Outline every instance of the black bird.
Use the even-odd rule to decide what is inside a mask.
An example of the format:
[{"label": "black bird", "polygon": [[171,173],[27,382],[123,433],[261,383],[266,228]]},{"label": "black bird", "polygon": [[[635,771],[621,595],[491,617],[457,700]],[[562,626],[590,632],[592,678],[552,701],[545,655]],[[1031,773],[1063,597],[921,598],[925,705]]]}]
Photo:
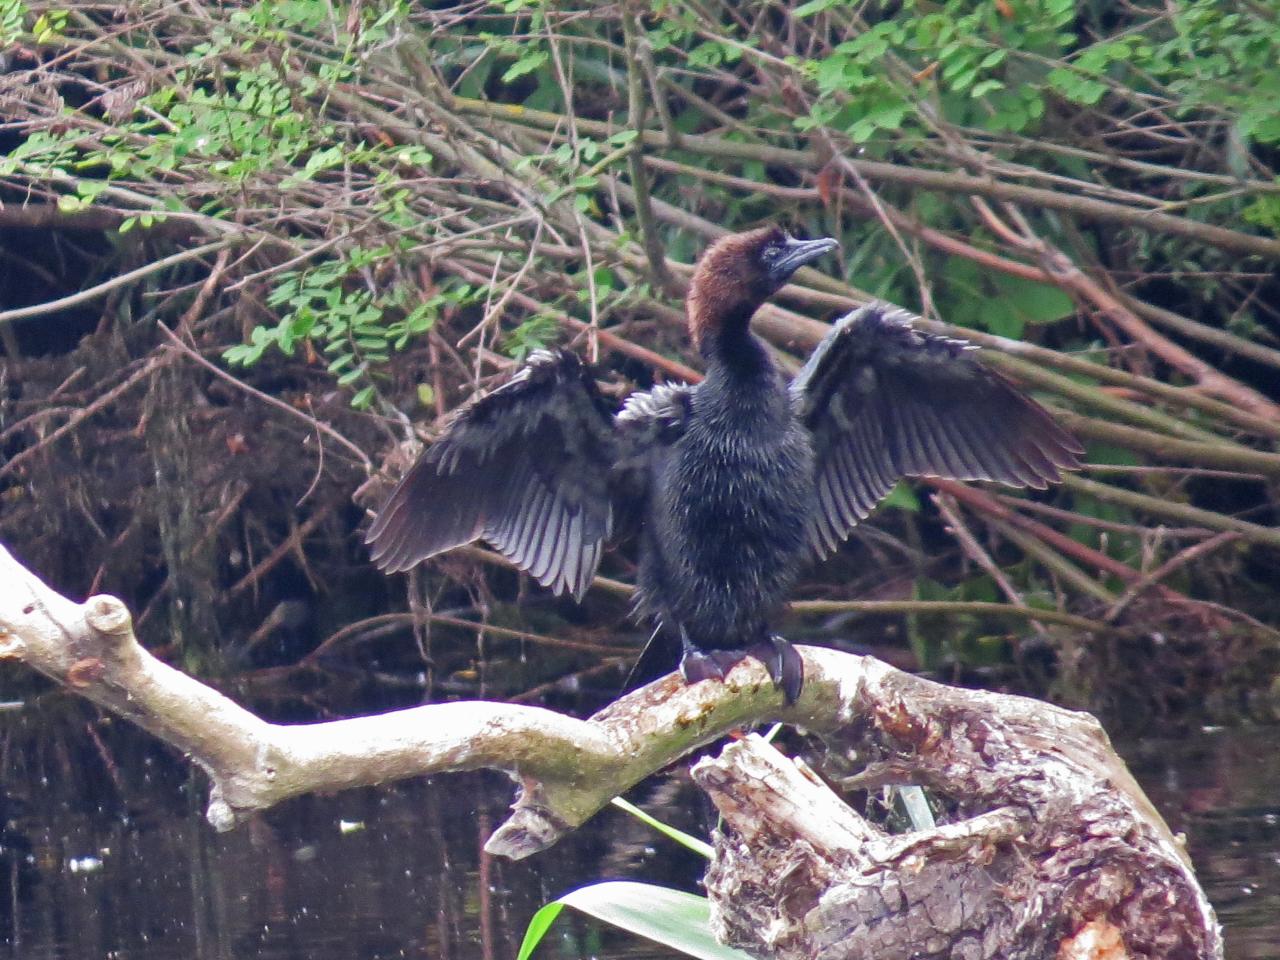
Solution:
[{"label": "black bird", "polygon": [[687,682],[720,677],[748,653],[761,659],[789,703],[798,698],[803,680],[803,661],[787,641],[770,633],[770,624],[805,563],[831,553],[903,476],[932,476],[1042,488],[1079,464],[1080,445],[1017,387],[976,360],[967,342],[915,331],[905,311],[875,303],[840,318],[790,385],[748,325],[753,313],[801,267],[838,246],[833,239],[798,240],[771,226],[722,238],[708,249],[696,268],[687,300],[689,331],[706,364],[706,377],[699,385],[670,384],[633,394],[615,415],[578,357],[565,351],[536,351],[509,382],[464,406],[391,494],[366,536],[375,563],[396,572],[456,546],[483,539],[553,592],[583,596],[615,527],[636,524],[640,542],[637,609],[658,624],[638,670],[657,659],[669,670],[681,649],[680,668]]}]

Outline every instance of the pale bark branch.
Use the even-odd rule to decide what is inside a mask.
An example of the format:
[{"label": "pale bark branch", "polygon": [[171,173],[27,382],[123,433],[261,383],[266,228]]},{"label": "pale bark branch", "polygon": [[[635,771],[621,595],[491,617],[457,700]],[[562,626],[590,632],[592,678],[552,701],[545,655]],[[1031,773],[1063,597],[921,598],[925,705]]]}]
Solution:
[{"label": "pale bark branch", "polygon": [[[789,711],[763,669],[752,660],[733,672],[730,683],[686,687],[674,676],[647,687],[585,721],[535,707],[486,702],[461,702],[429,705],[368,717],[304,725],[268,724],[209,687],[156,659],[137,643],[127,608],[113,596],[95,596],[80,605],[51,590],[0,546],[0,658],[17,659],[102,706],[129,719],[192,758],[213,780],[207,818],[218,830],[230,829],[250,814],[304,793],[373,784],[434,773],[489,768],[507,771],[521,787],[513,814],[489,842],[489,850],[519,858],[545,848],[635,783],[692,750],[743,724],[780,717],[810,725],[832,713],[838,683],[832,671],[847,658],[829,651],[809,651],[811,680],[800,703]],[[871,668],[875,661],[852,658],[853,669]]]},{"label": "pale bark branch", "polygon": [[428,705],[369,717],[293,726],[267,723],[217,692],[151,656],[137,643],[125,605],[111,596],[96,596],[79,605],[51,590],[0,546],[0,658],[17,659],[136,724],[188,755],[212,778],[208,820],[221,830],[290,797],[435,773],[489,768],[506,771],[519,785],[513,813],[486,843],[489,852],[517,858],[545,849],[630,786],[694,749],[746,724],[782,719],[822,737],[828,764],[859,758],[863,772],[845,782],[852,790],[912,782],[929,787],[949,805],[947,821],[931,830],[893,836],[866,821],[805,767],[753,742],[737,743],[695,768],[694,776],[721,809],[727,824],[706,882],[720,936],[763,957],[807,958],[962,956],[987,959],[1104,955],[1054,952],[1102,934],[1128,951],[1105,956],[1218,959],[1222,949],[1216,921],[1183,851],[1091,717],[1025,698],[956,689],[906,674],[871,658],[804,646],[806,681],[800,701],[788,709],[761,665],[749,658],[720,681],[686,685],[674,674],[629,695],[584,721],[530,706],[475,701]]}]

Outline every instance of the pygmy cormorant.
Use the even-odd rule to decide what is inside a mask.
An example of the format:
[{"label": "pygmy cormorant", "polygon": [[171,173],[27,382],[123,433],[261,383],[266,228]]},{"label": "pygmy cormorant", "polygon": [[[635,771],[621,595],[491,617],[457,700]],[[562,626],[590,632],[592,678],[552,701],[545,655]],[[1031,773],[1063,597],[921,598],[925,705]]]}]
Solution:
[{"label": "pygmy cormorant", "polygon": [[1080,445],[1019,389],[975,359],[969,343],[913,330],[907,312],[881,304],[866,305],[837,321],[790,385],[748,325],[753,314],[797,269],[838,246],[833,239],[795,240],[775,226],[723,237],[707,250],[696,268],[686,303],[690,333],[705,362],[706,377],[699,385],[667,384],[633,394],[615,415],[577,355],[539,349],[507,383],[462,407],[392,493],[367,534],[374,562],[388,571],[401,571],[453,547],[484,539],[543,585],[582,598],[614,528],[634,524],[640,539],[637,609],[658,625],[643,660],[661,659],[669,670],[681,649],[680,669],[688,682],[720,677],[748,653],[761,659],[789,703],[799,697],[804,663],[788,642],[769,631],[804,562],[827,556],[904,476],[931,476],[1042,488],[1079,464]]}]

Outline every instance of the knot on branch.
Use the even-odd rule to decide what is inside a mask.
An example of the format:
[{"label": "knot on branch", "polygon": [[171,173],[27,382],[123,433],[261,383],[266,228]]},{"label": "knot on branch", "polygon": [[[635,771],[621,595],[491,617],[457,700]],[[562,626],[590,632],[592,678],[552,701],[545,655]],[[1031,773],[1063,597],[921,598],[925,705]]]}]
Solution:
[{"label": "knot on branch", "polygon": [[25,658],[26,650],[26,645],[20,637],[13,633],[0,630],[0,660],[7,659],[15,659],[20,660]]},{"label": "knot on branch", "polygon": [[230,831],[239,824],[240,819],[235,810],[220,794],[216,785],[212,791],[206,811],[206,820],[214,830],[221,833]]},{"label": "knot on branch", "polygon": [[132,620],[127,607],[117,598],[107,595],[95,595],[84,602],[85,620],[86,624],[105,640],[118,645],[133,639]]},{"label": "knot on branch", "polygon": [[487,853],[506,857],[515,860],[523,859],[552,845],[571,829],[572,825],[565,822],[545,808],[532,805],[517,805],[505,823],[490,836],[484,848]]}]

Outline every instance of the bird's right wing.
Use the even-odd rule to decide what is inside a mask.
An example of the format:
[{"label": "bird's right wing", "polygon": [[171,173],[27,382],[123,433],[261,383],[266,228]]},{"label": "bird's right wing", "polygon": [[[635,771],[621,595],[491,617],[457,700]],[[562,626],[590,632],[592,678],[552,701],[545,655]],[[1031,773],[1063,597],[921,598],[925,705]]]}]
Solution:
[{"label": "bird's right wing", "polygon": [[566,589],[579,598],[594,576],[613,521],[608,479],[617,453],[612,417],[590,374],[574,354],[538,350],[509,382],[462,408],[439,439],[431,445],[401,481],[375,519],[366,537],[375,564],[390,572],[403,571],[432,556],[479,539],[486,540],[519,567],[558,594]]},{"label": "bird's right wing", "polygon": [[620,440],[618,470],[623,473],[652,466],[650,457],[661,456],[684,434],[691,411],[692,399],[697,388],[693,385],[679,383],[654,385],[650,390],[633,393],[626,400],[616,419]]},{"label": "bird's right wing", "polygon": [[840,318],[791,384],[792,398],[801,419],[814,438],[816,505],[808,537],[816,555],[828,555],[904,476],[928,476],[964,480],[987,480],[1042,489],[1060,479],[1060,469],[1078,469],[1083,448],[1040,406],[999,373],[980,362],[967,342],[914,330],[906,311],[874,303]]}]

